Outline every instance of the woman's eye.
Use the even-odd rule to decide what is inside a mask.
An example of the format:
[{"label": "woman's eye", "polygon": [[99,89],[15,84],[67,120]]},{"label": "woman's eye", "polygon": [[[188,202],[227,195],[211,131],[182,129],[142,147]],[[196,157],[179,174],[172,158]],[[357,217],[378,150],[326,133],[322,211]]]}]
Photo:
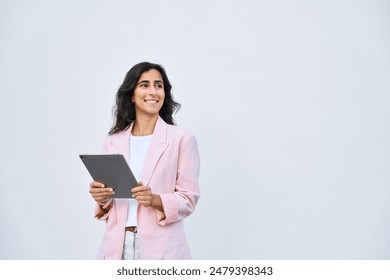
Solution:
[{"label": "woman's eye", "polygon": [[156,88],[163,88],[162,84],[158,84],[157,83]]}]

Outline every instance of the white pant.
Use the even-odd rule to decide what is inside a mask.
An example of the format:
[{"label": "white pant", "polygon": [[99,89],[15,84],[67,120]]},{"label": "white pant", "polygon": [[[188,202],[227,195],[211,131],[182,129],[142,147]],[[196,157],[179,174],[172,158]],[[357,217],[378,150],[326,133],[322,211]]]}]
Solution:
[{"label": "white pant", "polygon": [[137,234],[136,232],[126,231],[125,234],[124,246],[122,258],[124,260],[138,260],[140,259],[140,255],[139,244]]}]

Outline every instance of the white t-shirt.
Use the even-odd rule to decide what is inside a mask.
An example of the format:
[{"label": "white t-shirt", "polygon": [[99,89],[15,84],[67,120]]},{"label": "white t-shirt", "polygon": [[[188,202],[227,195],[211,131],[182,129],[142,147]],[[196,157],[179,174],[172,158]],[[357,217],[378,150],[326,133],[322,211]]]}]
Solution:
[{"label": "white t-shirt", "polygon": [[[140,180],[142,171],[144,163],[145,158],[149,148],[153,135],[141,136],[136,136],[130,135],[130,167],[138,183]],[[138,204],[137,200],[133,199],[128,199],[129,201],[128,213],[127,217],[126,226],[137,226],[137,210]]]}]

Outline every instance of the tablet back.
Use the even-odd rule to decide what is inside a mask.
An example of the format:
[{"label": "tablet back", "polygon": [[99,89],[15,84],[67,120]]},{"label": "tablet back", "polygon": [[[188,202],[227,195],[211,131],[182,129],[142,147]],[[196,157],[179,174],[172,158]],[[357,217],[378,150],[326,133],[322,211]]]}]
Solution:
[{"label": "tablet back", "polygon": [[113,188],[115,192],[114,198],[131,198],[132,193],[131,190],[134,187],[138,185],[136,180],[123,155],[117,154],[99,154],[95,155],[79,155],[94,181],[102,183],[109,187]]}]

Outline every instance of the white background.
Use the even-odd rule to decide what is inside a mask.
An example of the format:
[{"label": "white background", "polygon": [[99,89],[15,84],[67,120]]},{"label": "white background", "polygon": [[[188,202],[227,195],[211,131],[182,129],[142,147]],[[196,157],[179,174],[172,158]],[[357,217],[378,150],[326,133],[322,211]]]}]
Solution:
[{"label": "white background", "polygon": [[79,153],[97,153],[112,123],[112,109],[115,94],[129,68],[140,61],[160,62],[166,69],[173,86],[174,97],[183,107],[175,117],[177,124],[193,132],[198,140],[202,163],[200,180],[202,193],[197,210],[185,223],[194,259],[390,259],[390,2],[385,0],[337,0],[321,1],[297,0],[188,1],[184,0],[157,1],[28,1],[0,0],[0,128],[2,149],[0,159],[0,259],[95,259],[105,224],[93,219],[94,204],[88,192],[91,179],[78,157]]}]

